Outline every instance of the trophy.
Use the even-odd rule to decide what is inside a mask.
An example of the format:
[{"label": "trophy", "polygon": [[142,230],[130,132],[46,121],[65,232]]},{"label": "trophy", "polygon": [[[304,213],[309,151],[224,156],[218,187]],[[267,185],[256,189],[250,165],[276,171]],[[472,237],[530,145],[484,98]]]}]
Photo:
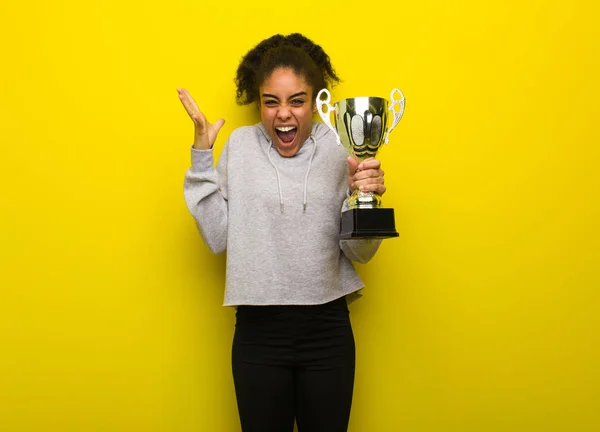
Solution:
[{"label": "trophy", "polygon": [[[388,144],[389,135],[401,119],[404,111],[405,103],[404,94],[396,88],[391,91],[389,101],[380,97],[358,97],[345,99],[330,105],[331,95],[327,89],[322,89],[318,94],[316,100],[318,111],[323,121],[336,135],[337,144],[342,143],[350,155],[358,159],[359,163],[370,157],[374,157],[382,143]],[[393,208],[381,208],[381,196],[373,192],[362,192],[358,189],[353,192],[348,201],[349,210],[342,212],[340,235],[340,239],[381,238],[398,237],[395,227]],[[323,94],[326,98],[322,99]]]}]

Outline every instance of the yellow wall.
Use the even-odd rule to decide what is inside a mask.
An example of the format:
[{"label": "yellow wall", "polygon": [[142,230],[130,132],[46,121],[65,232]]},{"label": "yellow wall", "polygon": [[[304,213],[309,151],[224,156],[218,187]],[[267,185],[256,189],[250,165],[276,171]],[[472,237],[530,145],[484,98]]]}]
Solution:
[{"label": "yellow wall", "polygon": [[397,85],[408,99],[406,115],[381,154],[389,188],[383,203],[395,208],[400,238],[386,241],[373,261],[358,269],[368,287],[362,300],[351,306],[358,348],[357,382],[350,431],[463,432],[600,431],[599,215],[599,156],[598,11],[591,1],[534,1],[352,2],[213,2],[191,1],[147,2],[7,1],[0,7],[0,186],[0,431],[239,431],[229,361],[234,319],[232,310],[221,307],[224,278],[224,258],[207,252],[183,203],[182,180],[189,161],[192,127],[176,96],[176,87],[188,87],[211,119],[228,119],[216,148],[235,127],[255,120],[253,109],[236,107],[232,80],[239,57],[256,42],[276,32],[302,31],[326,47],[344,81],[335,91],[334,99],[367,93],[386,95]]}]

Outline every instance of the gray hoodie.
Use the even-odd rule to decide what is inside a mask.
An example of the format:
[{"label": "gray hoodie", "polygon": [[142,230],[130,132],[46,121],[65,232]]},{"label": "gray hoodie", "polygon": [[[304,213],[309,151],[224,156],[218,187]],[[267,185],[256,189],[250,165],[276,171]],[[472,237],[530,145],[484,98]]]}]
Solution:
[{"label": "gray hoodie", "polygon": [[202,237],[212,252],[219,253],[227,250],[227,269],[224,305],[300,305],[321,304],[358,291],[363,285],[350,260],[364,263],[370,260],[379,246],[380,240],[339,240],[340,212],[347,209],[347,155],[343,147],[336,144],[334,134],[322,123],[313,123],[312,134],[293,157],[281,157],[261,123],[234,130],[225,145],[215,170],[212,150],[192,150],[192,167],[185,173],[184,194],[187,207],[196,221]]}]

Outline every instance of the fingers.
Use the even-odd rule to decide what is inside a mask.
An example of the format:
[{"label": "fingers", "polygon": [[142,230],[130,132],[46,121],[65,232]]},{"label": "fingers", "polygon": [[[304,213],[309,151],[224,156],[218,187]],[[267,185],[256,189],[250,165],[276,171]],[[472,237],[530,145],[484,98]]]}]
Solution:
[{"label": "fingers", "polygon": [[363,180],[371,178],[379,178],[379,176],[383,182],[384,171],[380,169],[369,169],[361,171],[362,170],[360,170],[355,173],[352,180],[356,181]]},{"label": "fingers", "polygon": [[204,131],[206,129],[206,125],[207,121],[203,113],[199,110],[198,106],[192,97],[187,90],[182,88],[178,88],[177,90],[179,98],[185,109],[188,114],[196,126],[200,131]]},{"label": "fingers", "polygon": [[381,165],[380,161],[371,157],[366,159],[362,162],[359,164],[358,169],[361,170],[375,169],[379,169]]},{"label": "fingers", "polygon": [[177,90],[180,98],[186,107],[190,109],[190,111],[200,112],[199,111],[199,109],[196,103],[191,95],[186,89],[182,88],[178,88]]},{"label": "fingers", "polygon": [[225,122],[224,118],[219,119],[213,124],[209,123],[205,116],[200,110],[192,97],[186,89],[182,88],[178,88],[177,91],[179,98],[186,111],[195,124],[194,139],[193,148],[200,150],[204,150],[212,148],[216,140],[218,134]]},{"label": "fingers", "polygon": [[383,175],[379,176],[372,176],[365,178],[357,180],[353,180],[349,185],[351,190],[359,189],[360,191],[367,192],[376,192],[382,194],[385,190],[384,180]]},{"label": "fingers", "polygon": [[383,195],[386,191],[387,189],[385,185],[381,184],[373,184],[371,185],[364,185],[359,188],[360,192],[373,192],[379,195]]},{"label": "fingers", "polygon": [[384,184],[376,183],[370,183],[372,184],[362,185],[354,189],[350,189],[353,190],[358,189],[362,192],[373,192],[379,195],[383,195],[387,189],[385,185]]},{"label": "fingers", "polygon": [[192,97],[186,89],[180,88],[177,90],[179,98],[184,107],[189,115],[193,118],[193,116],[200,113],[200,111],[197,105]]},{"label": "fingers", "polygon": [[218,119],[212,126],[208,121],[205,116],[200,110],[198,106],[188,91],[183,88],[178,88],[177,90],[179,98],[186,111],[195,124],[199,133],[204,133],[207,131],[212,132],[216,135],[222,127],[225,122],[223,119]]},{"label": "fingers", "polygon": [[386,190],[384,183],[384,171],[380,169],[381,164],[379,160],[372,158],[367,159],[358,164],[353,174],[352,172],[350,158],[348,158],[349,172],[349,177],[348,181],[350,190],[352,191],[358,189],[364,192],[374,192],[380,195],[384,193]]}]

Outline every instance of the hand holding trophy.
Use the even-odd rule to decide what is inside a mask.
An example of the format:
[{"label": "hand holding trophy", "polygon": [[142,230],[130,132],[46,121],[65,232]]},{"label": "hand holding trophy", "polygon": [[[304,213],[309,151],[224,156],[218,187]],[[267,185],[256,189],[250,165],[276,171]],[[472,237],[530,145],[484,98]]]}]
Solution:
[{"label": "hand holding trophy", "polygon": [[[318,94],[316,100],[318,111],[325,124],[336,134],[338,146],[341,142],[349,153],[361,162],[370,157],[374,157],[382,144],[388,144],[389,136],[401,119],[404,111],[405,103],[404,95],[400,90],[395,88],[390,92],[390,101],[380,97],[359,97],[344,99],[332,105],[330,92],[326,89],[322,89]],[[393,208],[381,208],[381,196],[373,192],[363,192],[357,189],[352,194],[349,199],[349,210],[342,213],[340,239],[380,238],[398,237],[395,227]]]}]

